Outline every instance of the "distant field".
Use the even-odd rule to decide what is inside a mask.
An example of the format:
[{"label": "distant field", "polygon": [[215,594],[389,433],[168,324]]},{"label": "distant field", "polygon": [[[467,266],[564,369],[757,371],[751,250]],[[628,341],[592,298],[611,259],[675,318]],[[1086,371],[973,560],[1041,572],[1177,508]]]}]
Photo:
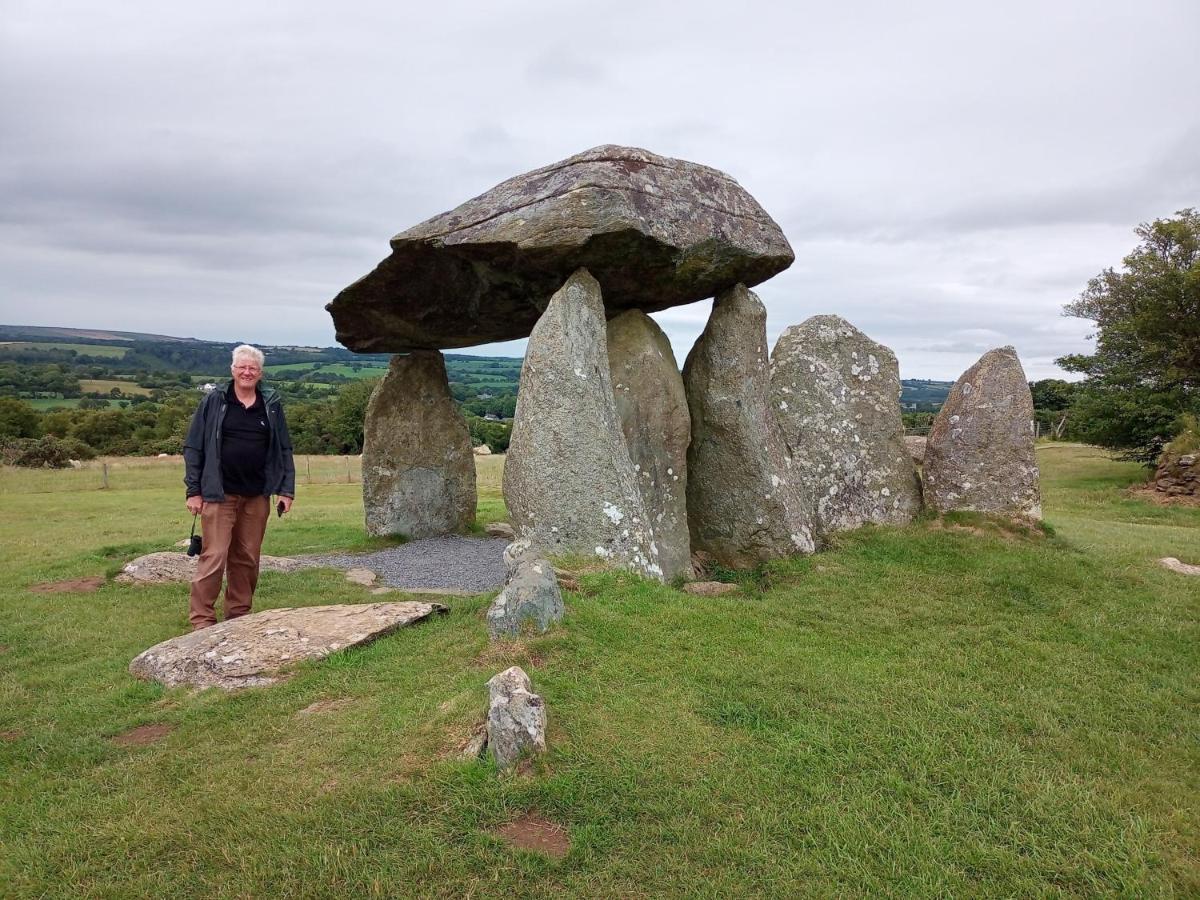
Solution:
[{"label": "distant field", "polygon": [[[36,410],[43,411],[55,408],[59,408],[74,409],[78,407],[81,398],[60,399],[52,398],[23,399],[23,401]],[[108,400],[101,400],[106,404],[111,406],[114,401]]]},{"label": "distant field", "polygon": [[129,395],[137,395],[148,396],[152,393],[149,389],[142,387],[133,382],[114,379],[80,379],[81,390],[85,393],[94,392],[107,393],[116,388]]},{"label": "distant field", "polygon": [[264,371],[268,374],[280,372],[322,372],[350,378],[369,378],[380,377],[386,372],[387,366],[373,363],[363,363],[359,371],[346,364],[329,364],[317,367],[310,363],[293,363],[265,367]]},{"label": "distant field", "polygon": [[126,355],[128,348],[84,344],[53,342],[0,342],[0,349],[4,349],[21,351],[26,350],[59,350],[68,351],[73,350],[82,355],[120,359]]}]

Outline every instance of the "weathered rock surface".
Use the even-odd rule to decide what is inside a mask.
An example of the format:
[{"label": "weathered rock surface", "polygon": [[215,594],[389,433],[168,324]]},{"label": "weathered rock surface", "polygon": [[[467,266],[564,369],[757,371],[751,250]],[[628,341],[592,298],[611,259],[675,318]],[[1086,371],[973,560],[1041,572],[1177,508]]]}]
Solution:
[{"label": "weathered rock surface", "polygon": [[933,424],[927,444],[923,471],[925,504],[936,511],[971,510],[1041,519],[1039,475],[1034,446],[1032,397],[1019,359],[1012,346],[990,350],[958,379]]},{"label": "weathered rock surface", "polygon": [[1176,456],[1166,456],[1157,468],[1152,482],[1156,490],[1171,496],[1200,496],[1200,454],[1185,454]]},{"label": "weathered rock surface", "polygon": [[511,541],[515,539],[515,532],[510,524],[503,522],[488,523],[484,528],[486,534],[492,537],[503,538]]},{"label": "weathered rock surface", "polygon": [[1193,565],[1185,563],[1176,558],[1171,557],[1167,557],[1159,560],[1160,565],[1170,570],[1183,575],[1200,576],[1200,565]]},{"label": "weathered rock surface", "polygon": [[691,440],[690,417],[682,378],[667,336],[651,318],[640,310],[631,310],[609,320],[607,327],[608,359],[618,416],[659,551],[659,563],[666,579],[691,575],[690,542],[686,508],[687,450]]},{"label": "weathered rock surface", "polygon": [[927,437],[923,435],[905,435],[904,442],[906,447],[911,457],[915,464],[919,465],[923,464],[927,442]]},{"label": "weathered rock surface", "polygon": [[519,635],[525,623],[530,623],[540,632],[544,632],[554,623],[562,620],[564,605],[555,570],[548,561],[527,554],[516,558],[505,586],[490,605],[486,615],[488,632],[492,640]]},{"label": "weathered rock surface", "polygon": [[784,331],[771,354],[771,402],[792,458],[794,477],[803,479],[815,503],[815,526],[820,535],[855,529],[865,524],[907,524],[920,510],[920,488],[915,467],[905,443],[899,402],[900,384],[898,361],[890,349],[874,341],[839,316],[815,316]]},{"label": "weathered rock surface", "polygon": [[462,531],[474,521],[476,506],[476,473],[469,429],[450,394],[444,360],[437,351],[422,351],[392,358],[388,372],[373,391],[366,411],[362,465],[364,507],[367,532],[372,535],[400,535],[421,538]]},{"label": "weathered rock surface", "polygon": [[604,312],[598,283],[585,271],[576,272],[553,297],[530,337],[520,377],[517,405],[504,474],[503,495],[516,533],[545,554],[576,553],[600,557],[653,578],[662,579],[658,551],[617,414],[609,373]]},{"label": "weathered rock surface", "polygon": [[722,596],[735,593],[741,589],[735,584],[712,581],[698,581],[688,583],[683,585],[683,591],[694,596],[703,596],[707,597]]},{"label": "weathered rock surface", "polygon": [[756,284],[789,267],[795,256],[778,226],[733,178],[715,169],[633,148],[605,145],[505,181],[478,197],[393,237],[391,254],[375,270],[343,290],[327,307],[335,322],[338,341],[358,352],[380,352],[461,347],[528,336],[548,299],[574,271],[586,267],[601,284],[609,314],[633,307],[651,311],[704,299],[734,283]]},{"label": "weathered rock surface", "polygon": [[717,296],[708,323],[686,360],[683,377],[691,415],[692,439],[688,453],[688,512],[692,547],[722,565],[747,568],[767,559],[814,551],[810,501],[801,492],[780,428],[769,406],[770,385],[766,349],[766,308],[743,284]]},{"label": "weathered rock surface", "polygon": [[[149,554],[136,558],[125,565],[114,581],[124,583],[158,584],[191,581],[195,575],[199,557],[190,557],[183,553],[164,551]],[[284,557],[263,556],[259,560],[259,572],[269,571],[288,572],[298,571],[304,567],[303,561]]]},{"label": "weathered rock surface", "polygon": [[473,448],[473,454],[477,456],[483,456],[492,455],[492,449],[486,444],[482,444]]},{"label": "weathered rock surface", "polygon": [[135,657],[128,669],[136,677],[160,682],[166,686],[218,687],[227,690],[273,684],[285,678],[287,669],[303,661],[319,659],[337,651],[367,643],[437,613],[445,613],[447,608],[436,603],[400,602],[264,610],[164,641]]},{"label": "weathered rock surface", "polygon": [[372,570],[360,567],[355,567],[347,570],[344,575],[346,581],[366,587],[373,587],[376,583],[378,579],[377,573]]},{"label": "weathered rock surface", "polygon": [[489,708],[487,718],[487,746],[501,771],[511,770],[523,756],[545,751],[546,711],[541,697],[533,693],[530,680],[521,668],[514,666],[492,677],[489,681]]}]

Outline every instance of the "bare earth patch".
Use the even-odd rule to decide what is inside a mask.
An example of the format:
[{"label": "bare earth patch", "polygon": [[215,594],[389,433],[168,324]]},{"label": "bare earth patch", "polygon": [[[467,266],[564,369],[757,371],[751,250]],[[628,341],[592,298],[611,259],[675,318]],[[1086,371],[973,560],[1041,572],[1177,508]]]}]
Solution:
[{"label": "bare earth patch", "polygon": [[565,857],[570,849],[570,842],[565,828],[533,814],[526,814],[514,821],[500,827],[493,833],[511,846],[518,849],[536,852],[558,859]]},{"label": "bare earth patch", "polygon": [[165,724],[151,724],[139,726],[113,738],[113,743],[119,746],[143,746],[155,743],[169,734],[175,729],[175,725]]},{"label": "bare earth patch", "polygon": [[355,704],[354,698],[337,698],[335,699],[324,699],[318,700],[296,713],[297,716],[306,716],[336,711]]},{"label": "bare earth patch", "polygon": [[50,582],[34,585],[27,588],[30,592],[42,594],[71,593],[91,593],[103,586],[106,580],[104,576],[89,576],[55,582]]},{"label": "bare earth patch", "polygon": [[14,742],[19,740],[24,736],[24,732],[19,729],[12,729],[10,730],[0,731],[0,742]]},{"label": "bare earth patch", "polygon": [[1128,488],[1126,492],[1129,497],[1149,502],[1155,505],[1167,507],[1181,507],[1200,508],[1200,496],[1177,495],[1172,496],[1147,485],[1142,485]]},{"label": "bare earth patch", "polygon": [[475,666],[495,667],[512,665],[522,663],[523,667],[538,668],[544,665],[547,657],[544,653],[531,649],[524,639],[500,640],[488,644],[475,659]]}]

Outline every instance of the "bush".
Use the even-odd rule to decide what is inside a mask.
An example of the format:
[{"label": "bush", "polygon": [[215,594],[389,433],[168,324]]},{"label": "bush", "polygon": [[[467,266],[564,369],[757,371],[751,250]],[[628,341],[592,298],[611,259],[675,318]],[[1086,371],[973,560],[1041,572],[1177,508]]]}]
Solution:
[{"label": "bush", "polygon": [[0,458],[5,464],[31,468],[70,468],[72,459],[80,457],[72,455],[72,450],[78,450],[81,445],[76,441],[61,441],[53,437],[48,436],[37,439],[11,439],[0,445]]}]

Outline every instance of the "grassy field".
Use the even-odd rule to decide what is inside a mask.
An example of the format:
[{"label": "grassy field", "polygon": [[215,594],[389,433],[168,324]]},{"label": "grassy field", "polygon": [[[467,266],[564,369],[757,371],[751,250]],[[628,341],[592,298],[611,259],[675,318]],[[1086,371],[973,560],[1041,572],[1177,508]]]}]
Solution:
[{"label": "grassy field", "polygon": [[[66,399],[49,397],[38,397],[31,399],[27,397],[21,397],[21,403],[27,403],[35,409],[43,412],[49,409],[74,409],[79,406],[79,402],[83,397],[71,397]],[[113,406],[117,401],[102,399],[98,401],[106,406]]]},{"label": "grassy field", "polygon": [[[1157,507],[1123,493],[1142,473],[1088,448],[1057,445],[1040,449],[1049,537],[1016,533],[970,519],[855,532],[815,557],[781,562],[741,577],[739,594],[707,600],[615,572],[583,575],[562,626],[542,637],[489,647],[482,618],[489,596],[450,600],[450,615],[301,669],[289,683],[232,695],[170,691],[131,679],[125,667],[136,653],[185,629],[186,588],[107,585],[92,595],[34,595],[26,588],[41,581],[113,572],[132,555],[168,547],[188,532],[176,460],[153,461],[112,488],[33,492],[23,479],[79,473],[0,472],[0,780],[0,894],[16,897],[673,896],[1195,896],[1200,893],[1200,582],[1157,567],[1161,555],[1200,564],[1200,510]],[[457,762],[452,753],[484,712],[486,679],[511,663],[524,666],[548,705],[550,750],[527,775],[499,779],[488,762]],[[293,514],[270,524],[265,551],[277,554],[372,546],[363,533],[359,484],[303,485]],[[256,608],[372,600],[334,572],[264,575]],[[571,839],[563,860],[509,848],[495,829],[528,811],[562,825]],[[499,458],[481,458],[482,519],[501,518]],[[169,727],[163,740],[123,747],[113,739],[144,723]],[[322,716],[296,713],[322,697],[354,701]]]},{"label": "grassy field", "polygon": [[84,393],[98,392],[103,393],[108,393],[115,387],[127,395],[138,395],[147,396],[151,395],[151,390],[140,386],[132,381],[113,379],[80,379],[80,389]]},{"label": "grassy field", "polygon": [[126,355],[128,347],[56,342],[1,342],[7,350],[74,350],[80,355],[120,359]]},{"label": "grassy field", "polygon": [[360,368],[356,369],[347,364],[325,364],[316,369],[312,363],[300,363],[273,365],[264,366],[264,370],[269,378],[271,373],[282,372],[303,372],[316,371],[351,378],[380,378],[387,372],[387,365],[383,364],[361,363]]}]

